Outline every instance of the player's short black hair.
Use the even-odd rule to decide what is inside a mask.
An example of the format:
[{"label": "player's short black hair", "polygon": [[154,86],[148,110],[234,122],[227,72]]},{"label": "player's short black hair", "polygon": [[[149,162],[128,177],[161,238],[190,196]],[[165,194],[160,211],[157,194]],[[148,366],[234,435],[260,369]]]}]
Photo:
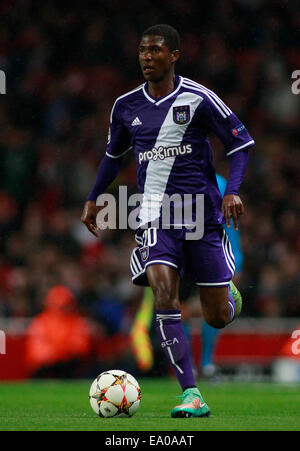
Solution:
[{"label": "player's short black hair", "polygon": [[165,44],[169,49],[171,51],[179,49],[180,45],[180,37],[178,31],[173,27],[169,25],[165,24],[158,24],[148,28],[143,32],[142,36],[149,35],[160,36],[164,38]]}]

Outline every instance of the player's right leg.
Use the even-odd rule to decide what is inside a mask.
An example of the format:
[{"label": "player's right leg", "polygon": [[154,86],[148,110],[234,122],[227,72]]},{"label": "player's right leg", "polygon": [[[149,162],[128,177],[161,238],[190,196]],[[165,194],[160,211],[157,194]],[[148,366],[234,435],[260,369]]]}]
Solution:
[{"label": "player's right leg", "polygon": [[209,416],[210,412],[208,405],[205,403],[195,383],[195,382],[188,341],[184,331],[181,319],[181,311],[179,299],[179,286],[180,278],[178,272],[173,268],[164,264],[149,264],[147,268],[147,276],[153,291],[155,300],[155,309],[157,330],[161,345],[169,362],[172,366],[183,391],[182,399],[182,403],[174,408],[171,413],[171,417],[198,417]]}]

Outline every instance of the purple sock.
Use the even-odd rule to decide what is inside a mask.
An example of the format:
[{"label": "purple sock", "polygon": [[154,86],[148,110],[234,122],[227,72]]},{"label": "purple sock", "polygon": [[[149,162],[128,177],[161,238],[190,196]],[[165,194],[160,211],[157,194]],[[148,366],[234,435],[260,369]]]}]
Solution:
[{"label": "purple sock", "polygon": [[228,322],[232,322],[234,318],[235,312],[235,302],[233,297],[231,293],[230,286],[229,288],[229,296],[228,300],[229,306],[230,317],[230,321]]},{"label": "purple sock", "polygon": [[182,325],[181,318],[181,314],[180,310],[156,310],[156,326],[162,349],[163,349],[168,359],[175,371],[178,380],[183,390],[187,388],[195,386],[195,382],[190,355],[189,344]]}]

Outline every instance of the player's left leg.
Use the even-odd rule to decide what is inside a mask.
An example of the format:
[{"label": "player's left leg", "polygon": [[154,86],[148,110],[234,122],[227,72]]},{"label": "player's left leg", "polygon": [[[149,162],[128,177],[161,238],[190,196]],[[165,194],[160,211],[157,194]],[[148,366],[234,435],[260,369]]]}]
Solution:
[{"label": "player's left leg", "polygon": [[[210,291],[202,287],[200,291],[205,297],[202,306],[205,310],[202,331],[202,341],[203,345],[202,354],[202,371],[204,376],[211,377],[216,373],[216,368],[212,359],[216,342],[219,332],[219,328],[214,327],[214,323],[217,319],[215,315],[217,314],[214,304],[218,298],[216,295],[217,291],[213,291],[212,296]],[[229,322],[233,321],[233,319],[239,316],[242,308],[242,296],[232,281],[229,282],[228,299],[227,298],[227,291],[224,292],[225,299],[220,301],[223,304],[228,305],[230,311]],[[213,302],[210,300],[211,296],[216,297]],[[210,324],[205,320],[206,316]],[[210,311],[212,307],[213,312]]]},{"label": "player's left leg", "polygon": [[181,318],[181,311],[179,299],[179,284],[180,278],[177,271],[169,266],[160,264],[154,264],[147,267],[147,273],[148,279],[154,293],[156,320],[158,335],[160,339],[162,348],[168,360],[172,366],[183,391],[182,399],[182,403],[174,408],[171,413],[171,417],[196,417],[209,416],[210,411],[208,406],[204,401],[197,387],[196,386],[190,354],[189,344],[182,325]]},{"label": "player's left leg", "polygon": [[203,316],[206,322],[211,326],[217,329],[223,328],[240,314],[242,301],[240,293],[231,281],[235,270],[235,262],[230,243],[226,234],[222,227],[218,227],[214,229],[208,229],[204,234],[201,240],[189,242],[188,247],[189,269],[195,282],[200,288],[200,298]]},{"label": "player's left leg", "polygon": [[202,311],[205,321],[211,326],[217,329],[221,329],[234,320],[240,314],[242,305],[242,297],[232,281],[230,281],[228,286],[200,286],[200,298],[202,306]]},{"label": "player's left leg", "polygon": [[[231,229],[220,229],[219,234],[213,231],[204,237],[203,244],[207,256],[206,261],[207,278],[203,280],[203,274],[199,275],[201,282],[211,282],[212,287],[216,282],[216,285],[224,283],[230,285],[231,293],[234,300],[235,308],[235,318],[239,315],[241,308],[242,300],[240,294],[232,282],[225,282],[235,276],[235,271],[241,272],[242,266],[242,257],[239,242],[238,232],[234,231],[232,225]],[[201,363],[203,375],[210,377],[214,375],[216,371],[213,358],[217,339],[221,330],[211,327],[204,319],[202,329],[202,359]],[[225,298],[225,303],[228,301]]]}]

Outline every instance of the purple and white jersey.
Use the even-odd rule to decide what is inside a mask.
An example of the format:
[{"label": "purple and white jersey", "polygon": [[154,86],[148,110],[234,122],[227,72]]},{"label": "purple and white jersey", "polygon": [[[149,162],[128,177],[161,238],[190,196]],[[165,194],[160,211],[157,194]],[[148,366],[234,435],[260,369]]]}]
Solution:
[{"label": "purple and white jersey", "polygon": [[175,87],[172,92],[162,98],[154,98],[148,94],[146,83],[119,97],[112,108],[108,143],[106,154],[112,158],[118,158],[130,151],[134,151],[137,167],[137,184],[139,192],[144,194],[140,212],[141,225],[154,221],[160,216],[162,202],[164,195],[204,194],[205,227],[220,225],[223,221],[221,210],[222,199],[217,183],[208,134],[212,130],[224,144],[226,156],[253,145],[254,141],[242,123],[214,92],[187,78],[176,76]]}]

